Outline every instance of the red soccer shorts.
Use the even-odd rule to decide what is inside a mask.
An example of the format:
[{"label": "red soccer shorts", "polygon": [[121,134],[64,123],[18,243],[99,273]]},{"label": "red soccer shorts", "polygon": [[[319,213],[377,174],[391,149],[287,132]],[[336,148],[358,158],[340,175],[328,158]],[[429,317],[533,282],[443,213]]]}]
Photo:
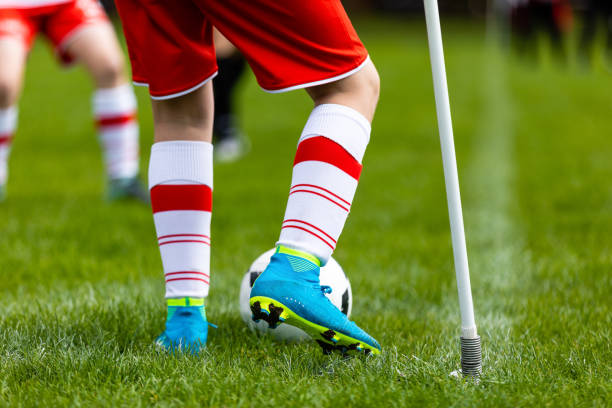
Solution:
[{"label": "red soccer shorts", "polygon": [[72,62],[72,57],[66,53],[66,46],[84,29],[100,23],[108,24],[108,20],[100,4],[95,0],[76,0],[66,3],[46,6],[26,8],[0,8],[0,39],[10,37],[22,42],[26,48],[30,48],[37,34],[41,32],[50,40],[63,62],[68,63]]},{"label": "red soccer shorts", "polygon": [[183,95],[198,88],[215,76],[217,70],[212,31],[213,25],[232,42],[245,56],[263,89],[270,92],[279,92],[331,82],[353,74],[366,64],[368,56],[339,0],[176,0],[172,1],[142,0],[116,0],[117,6],[123,23],[133,70],[133,79],[136,84],[147,85],[153,99],[165,99]]}]

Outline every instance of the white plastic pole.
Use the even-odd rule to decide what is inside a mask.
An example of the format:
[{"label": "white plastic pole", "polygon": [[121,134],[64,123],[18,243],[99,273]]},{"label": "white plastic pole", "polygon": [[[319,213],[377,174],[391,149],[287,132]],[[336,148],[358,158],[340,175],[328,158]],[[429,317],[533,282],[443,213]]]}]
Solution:
[{"label": "white plastic pole", "polygon": [[450,222],[461,317],[462,363],[464,373],[476,375],[480,374],[481,350],[474,315],[464,228],[455,151],[449,98],[438,7],[437,0],[424,0],[425,12],[433,77],[437,114],[443,161]]}]

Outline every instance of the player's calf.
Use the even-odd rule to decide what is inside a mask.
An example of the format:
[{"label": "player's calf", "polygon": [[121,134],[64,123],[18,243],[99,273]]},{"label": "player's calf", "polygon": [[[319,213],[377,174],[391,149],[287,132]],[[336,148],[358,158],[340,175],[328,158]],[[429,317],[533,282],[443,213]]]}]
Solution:
[{"label": "player's calf", "polygon": [[0,201],[4,200],[6,193],[6,186],[8,179],[8,162],[13,138],[16,130],[17,120],[17,109],[16,105],[21,85],[22,76],[27,50],[20,41],[12,38],[0,38]]},{"label": "player's calf", "polygon": [[6,190],[6,186],[8,179],[8,162],[13,136],[16,128],[17,120],[17,110],[14,106],[7,108],[0,108],[0,201],[5,200]]}]

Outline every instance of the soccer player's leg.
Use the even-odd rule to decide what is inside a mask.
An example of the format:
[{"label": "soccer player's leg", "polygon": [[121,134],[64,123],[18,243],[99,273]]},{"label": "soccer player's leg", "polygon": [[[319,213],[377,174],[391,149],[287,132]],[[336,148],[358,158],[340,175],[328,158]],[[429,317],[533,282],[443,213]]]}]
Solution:
[{"label": "soccer player's leg", "polygon": [[247,152],[249,146],[247,137],[242,130],[237,116],[235,102],[236,88],[246,69],[246,61],[237,49],[221,34],[215,29],[214,38],[219,73],[213,81],[215,104],[215,117],[213,127],[213,134],[215,146],[215,159],[220,162],[232,162],[237,160]]},{"label": "soccer player's leg", "polygon": [[8,180],[8,164],[11,147],[17,124],[17,102],[23,78],[23,73],[27,55],[30,39],[22,37],[27,30],[27,25],[25,26],[26,30],[19,29],[20,20],[17,16],[9,17],[7,10],[0,10],[0,201],[4,201],[6,194],[6,187]]},{"label": "soccer player's leg", "polygon": [[137,119],[137,108],[135,95],[126,75],[123,56],[114,31],[97,2],[88,0],[79,2],[73,6],[62,8],[51,20],[52,25],[48,30],[48,35],[56,45],[59,54],[65,62],[75,61],[82,64],[91,75],[96,86],[93,98],[93,111],[101,145],[104,152],[104,159],[107,177],[107,196],[109,200],[135,199],[145,202],[149,202],[149,195],[139,179],[139,129]]},{"label": "soccer player's leg", "polygon": [[325,350],[356,351],[379,353],[381,349],[377,341],[342,314],[323,294],[331,289],[319,285],[319,266],[325,264],[335,248],[350,209],[362,168],[361,163],[370,135],[370,124],[378,98],[378,76],[365,49],[353,28],[339,0],[313,0],[306,2],[271,2],[267,0],[240,1],[228,0],[221,2],[198,2],[205,13],[209,13],[216,27],[241,50],[251,65],[261,87],[271,93],[306,88],[316,104],[300,138],[294,163],[292,184],[277,251],[268,267],[253,284],[250,302],[255,319],[265,319],[272,328],[282,322],[297,326],[308,332]]},{"label": "soccer player's leg", "polygon": [[379,79],[373,64],[369,62],[358,73],[336,82],[307,89],[316,105],[302,133],[294,162],[292,185],[276,254],[272,258],[270,265],[254,283],[250,301],[255,319],[264,319],[273,327],[280,323],[292,324],[306,331],[328,352],[332,350],[379,353],[381,348],[378,342],[332,305],[324,294],[329,288],[320,286],[319,279],[320,266],[328,261],[336,245],[351,207],[362,167],[361,163],[370,135],[370,124],[378,98]]},{"label": "soccer player's leg", "polygon": [[283,322],[305,329],[325,350],[358,351],[375,354],[381,351],[380,344],[332,305],[324,295],[330,288],[320,286],[319,267],[326,263],[335,248],[350,209],[362,168],[361,163],[370,135],[370,124],[378,98],[378,75],[339,1],[319,0],[280,3],[261,0],[246,2],[228,0],[212,4],[202,2],[202,9],[211,14],[214,25],[239,48],[248,60],[262,88],[272,93],[306,88],[316,104],[300,138],[294,163],[292,184],[277,251],[268,267],[253,284],[250,301],[255,319],[265,319],[271,327]]},{"label": "soccer player's leg", "polygon": [[[207,340],[208,325],[204,311],[204,298],[208,296],[210,276],[210,248],[211,244],[210,229],[212,206],[213,151],[211,142],[213,117],[212,84],[209,82],[197,90],[177,98],[153,101],[153,108],[155,132],[155,143],[152,148],[149,172],[149,185],[156,229],[166,280],[166,297],[168,301],[168,313],[165,332],[158,338],[157,343],[168,349],[188,347],[192,351],[204,346]],[[184,299],[190,300],[185,305]]]},{"label": "soccer player's leg", "polygon": [[[135,82],[148,87],[152,100],[155,140],[151,150],[149,169],[149,185],[155,225],[165,278],[168,311],[165,328],[156,343],[167,350],[185,350],[196,353],[207,343],[208,327],[204,304],[209,291],[213,164],[212,132],[213,116],[213,96],[211,79],[217,72],[212,39],[212,27],[190,2],[154,2],[139,0],[118,0],[116,4],[124,27]],[[182,52],[176,52],[178,46]]]}]

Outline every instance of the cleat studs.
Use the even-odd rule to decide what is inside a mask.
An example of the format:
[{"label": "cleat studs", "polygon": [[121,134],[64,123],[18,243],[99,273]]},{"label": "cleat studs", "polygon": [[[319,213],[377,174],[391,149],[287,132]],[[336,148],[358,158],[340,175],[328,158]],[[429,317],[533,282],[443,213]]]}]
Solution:
[{"label": "cleat studs", "polygon": [[276,307],[275,305],[271,304],[269,306],[270,311],[270,315],[271,321],[273,318],[273,321],[277,322],[281,319],[281,315],[284,311],[284,309],[280,307]]},{"label": "cleat studs", "polygon": [[261,312],[261,306],[259,301],[253,303],[250,307],[253,314],[255,315]]},{"label": "cleat studs", "polygon": [[348,346],[348,350],[355,351],[361,351],[361,347],[360,347],[359,343],[353,343]]},{"label": "cleat studs", "polygon": [[316,341],[322,349],[324,355],[329,355],[333,352],[334,348],[334,346],[324,342],[325,341],[320,340],[316,340]]},{"label": "cleat studs", "polygon": [[331,329],[319,334],[327,341],[332,341],[337,342],[337,338],[335,341],[334,338],[336,335],[336,333],[332,330]]},{"label": "cleat studs", "polygon": [[268,314],[266,310],[261,308],[261,305],[259,301],[257,301],[251,305],[252,317],[253,322],[258,322],[263,319],[264,321],[268,321]]},{"label": "cleat studs", "polygon": [[266,308],[264,305],[263,308],[261,304],[258,300],[251,305],[252,317],[253,321],[257,322],[261,320],[267,322],[270,329],[274,329],[278,327],[279,324],[284,322],[286,318],[281,316],[284,312],[283,308],[275,306],[273,303],[269,303]]}]

